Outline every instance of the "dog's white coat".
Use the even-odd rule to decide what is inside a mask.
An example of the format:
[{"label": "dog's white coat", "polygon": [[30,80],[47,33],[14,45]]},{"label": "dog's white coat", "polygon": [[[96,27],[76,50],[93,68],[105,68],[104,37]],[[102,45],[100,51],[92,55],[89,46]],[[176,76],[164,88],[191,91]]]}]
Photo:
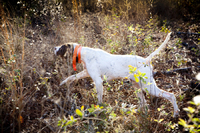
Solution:
[{"label": "dog's white coat", "polygon": [[[91,77],[95,83],[97,92],[98,102],[99,103],[103,102],[102,101],[103,91],[103,76],[105,75],[108,81],[109,80],[118,79],[127,77],[128,76],[135,85],[137,89],[141,88],[144,92],[144,88],[147,88],[148,92],[152,95],[165,98],[170,101],[173,105],[174,109],[174,117],[178,115],[179,113],[179,109],[176,102],[176,99],[173,93],[170,93],[165,91],[158,88],[153,77],[152,69],[153,69],[149,62],[156,54],[165,47],[170,38],[170,33],[169,33],[166,38],[165,40],[158,49],[151,54],[146,58],[134,55],[116,55],[110,54],[102,50],[85,47],[82,48],[81,55],[81,59],[84,65],[85,69],[81,72],[75,75],[73,75],[67,78],[63,81],[62,81],[60,85],[62,85],[66,83],[70,84],[72,81],[88,77]],[[130,75],[128,65],[131,65],[138,68],[136,69],[140,71],[140,72],[145,73],[148,78],[149,79],[145,79],[147,84],[148,83],[152,83],[149,85],[145,84],[141,82],[137,83],[136,84],[135,79],[133,75],[134,73]],[[146,103],[143,93],[140,91],[138,91],[137,95],[140,100],[140,107],[144,107]],[[56,54],[60,47],[55,47],[55,54]],[[74,48],[77,45],[79,44],[74,44]]]}]

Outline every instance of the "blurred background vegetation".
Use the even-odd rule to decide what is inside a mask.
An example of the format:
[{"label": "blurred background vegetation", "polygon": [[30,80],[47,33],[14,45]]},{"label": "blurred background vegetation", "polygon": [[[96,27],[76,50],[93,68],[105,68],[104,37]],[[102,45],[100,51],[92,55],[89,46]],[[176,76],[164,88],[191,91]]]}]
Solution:
[{"label": "blurred background vegetation", "polygon": [[[199,35],[200,27],[200,0],[0,0],[0,111],[0,132],[89,132],[176,132],[191,131],[198,132],[200,123],[198,110],[199,106],[190,105],[187,101],[191,101],[194,96],[200,94],[199,81],[195,80],[195,76],[200,70],[200,39]],[[129,81],[123,80],[118,80],[104,83],[104,96],[103,100],[106,105],[102,108],[98,106],[94,106],[97,101],[96,93],[93,81],[89,78],[77,82],[68,87],[58,85],[63,79],[82,70],[81,64],[77,65],[77,72],[73,71],[70,59],[66,61],[61,60],[53,55],[53,47],[68,42],[77,42],[84,46],[95,48],[99,48],[113,54],[128,54],[146,57],[160,45],[169,31],[174,31],[178,34],[174,34],[169,42],[164,54],[159,55],[159,58],[155,57],[153,62],[154,68],[157,73],[154,77],[159,87],[175,94],[180,111],[180,121],[172,117],[172,104],[162,99],[153,98],[146,94],[146,98],[150,106],[150,110],[142,114],[138,114],[133,110],[138,103],[134,89]],[[193,106],[185,111],[183,107]]]},{"label": "blurred background vegetation", "polygon": [[199,20],[200,16],[200,0],[164,0],[166,1],[160,0],[30,0],[32,1],[26,0],[17,1],[15,0],[1,0],[2,6],[13,16],[24,17],[24,13],[27,13],[28,17],[32,22],[34,27],[34,23],[40,23],[49,17],[53,15],[61,15],[61,11],[63,15],[69,15],[74,16],[75,10],[81,13],[89,12],[93,13],[101,11],[106,14],[111,14],[111,11],[115,12],[119,16],[123,18],[124,16],[128,20],[144,20],[150,18],[148,17],[153,17],[157,16],[163,19],[182,19],[185,21],[193,20],[191,21]]}]

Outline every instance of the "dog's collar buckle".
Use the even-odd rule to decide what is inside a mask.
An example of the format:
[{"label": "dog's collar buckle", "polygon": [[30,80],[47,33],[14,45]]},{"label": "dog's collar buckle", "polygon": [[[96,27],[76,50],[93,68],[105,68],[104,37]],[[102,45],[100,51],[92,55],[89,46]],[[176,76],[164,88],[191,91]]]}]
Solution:
[{"label": "dog's collar buckle", "polygon": [[76,72],[76,64],[77,50],[78,52],[78,63],[81,63],[81,52],[82,46],[78,45],[75,47],[75,49],[73,55],[73,68]]}]

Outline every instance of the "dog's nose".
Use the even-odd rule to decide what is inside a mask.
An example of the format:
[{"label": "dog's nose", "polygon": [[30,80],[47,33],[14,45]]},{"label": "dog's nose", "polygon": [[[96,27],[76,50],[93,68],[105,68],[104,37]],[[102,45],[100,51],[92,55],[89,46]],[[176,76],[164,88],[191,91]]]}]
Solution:
[{"label": "dog's nose", "polygon": [[57,55],[56,52],[57,54],[57,49],[58,48],[54,47],[54,54]]}]

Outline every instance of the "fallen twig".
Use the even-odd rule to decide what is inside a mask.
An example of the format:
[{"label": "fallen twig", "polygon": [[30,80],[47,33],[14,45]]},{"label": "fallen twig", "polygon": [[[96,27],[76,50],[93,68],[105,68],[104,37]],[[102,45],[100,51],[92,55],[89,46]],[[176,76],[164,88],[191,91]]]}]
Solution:
[{"label": "fallen twig", "polygon": [[[188,71],[191,71],[192,68],[190,67],[186,67],[188,68],[180,68],[174,69],[170,71],[158,71],[153,73],[154,76],[159,75],[157,74],[161,73],[165,75],[172,75],[176,73],[180,73]],[[200,68],[200,66],[196,66],[199,68]]]}]

